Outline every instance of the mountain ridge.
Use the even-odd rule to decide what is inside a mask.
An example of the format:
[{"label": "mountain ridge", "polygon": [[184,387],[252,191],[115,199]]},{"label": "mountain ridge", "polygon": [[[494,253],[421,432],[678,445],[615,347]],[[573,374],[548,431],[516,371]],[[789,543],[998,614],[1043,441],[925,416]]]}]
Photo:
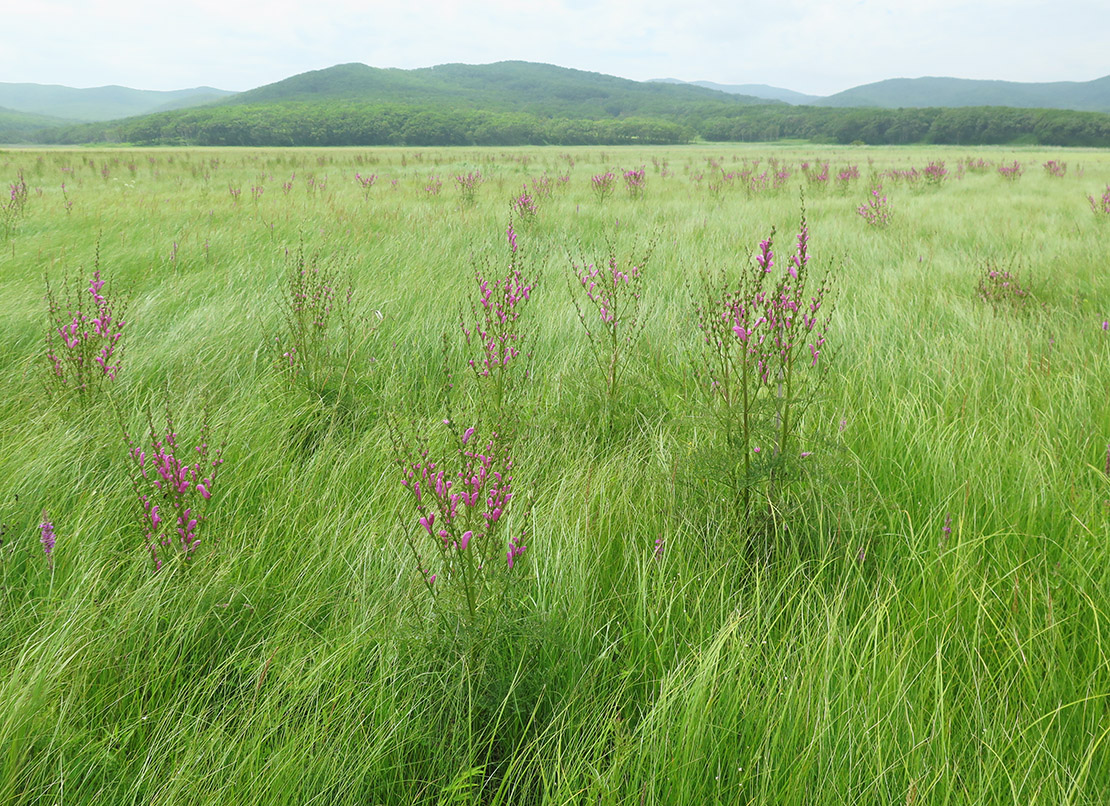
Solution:
[{"label": "mountain ridge", "polygon": [[142,90],[116,85],[87,88],[75,88],[57,84],[11,83],[0,82],[0,106],[13,111],[46,116],[71,121],[92,122],[105,121],[162,111],[171,108],[184,108],[210,102],[229,95],[229,91],[204,86],[170,91]]}]

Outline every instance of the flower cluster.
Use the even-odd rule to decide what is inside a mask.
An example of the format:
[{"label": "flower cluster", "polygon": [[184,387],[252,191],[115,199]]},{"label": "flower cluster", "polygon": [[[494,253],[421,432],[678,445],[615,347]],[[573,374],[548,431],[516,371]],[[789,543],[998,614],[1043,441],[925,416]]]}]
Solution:
[{"label": "flower cluster", "polygon": [[801,167],[810,185],[821,187],[826,187],[830,177],[830,170],[828,162],[823,162],[813,165],[803,162]]},{"label": "flower cluster", "polygon": [[865,203],[860,205],[857,209],[858,214],[862,217],[869,226],[882,227],[889,225],[892,213],[888,198],[882,191],[882,184],[877,184],[871,190],[871,196]]},{"label": "flower cluster", "polygon": [[127,303],[110,298],[105,291],[106,282],[102,279],[97,265],[87,287],[81,288],[80,284],[65,282],[62,299],[57,298],[48,283],[46,296],[49,321],[45,355],[52,381],[63,388],[72,389],[82,403],[91,403],[101,382],[115,380],[121,367],[122,349],[120,344],[126,322],[122,316]]},{"label": "flower cluster", "polygon": [[1049,160],[1042,165],[1047,175],[1059,178],[1065,176],[1067,171],[1067,163],[1055,160]]},{"label": "flower cluster", "polygon": [[594,175],[591,180],[591,186],[598,202],[603,202],[612,194],[614,186],[615,176],[611,170],[603,174]]},{"label": "flower cluster", "polygon": [[1110,217],[1110,184],[1108,184],[1100,199],[1092,195],[1088,195],[1088,200],[1093,213],[1097,215]]},{"label": "flower cluster", "polygon": [[[803,213],[794,249],[783,270],[775,271],[774,231],[760,243],[751,268],[734,283],[722,271],[716,278],[703,273],[701,296],[695,300],[695,311],[703,342],[702,378],[729,457],[739,457],[727,476],[734,489],[738,516],[745,519],[749,513],[750,489],[754,481],[753,462],[773,463],[788,456],[798,424],[794,413],[801,404],[804,387],[798,369],[818,370],[829,318],[826,302],[829,286],[828,276],[812,291],[809,282],[809,230]],[[764,451],[756,442],[758,434],[773,441],[773,451]]]},{"label": "flower cluster", "polygon": [[[456,443],[453,460],[435,461],[426,447],[412,452],[395,437],[395,454],[402,476],[401,483],[411,494],[415,509],[416,528],[405,530],[428,590],[435,596],[441,586],[457,582],[463,589],[472,616],[486,599],[491,577],[501,569],[511,571],[527,549],[525,528],[505,538],[507,514],[514,497],[513,460],[506,442],[495,432],[483,441],[472,426],[457,434],[452,430]],[[427,567],[420,546],[430,543],[439,559],[437,574]],[[451,428],[450,419],[443,422]]]},{"label": "flower cluster", "polygon": [[478,296],[471,306],[471,321],[460,316],[460,324],[468,347],[478,346],[480,353],[469,359],[468,364],[478,377],[494,380],[495,406],[500,409],[506,387],[508,367],[520,356],[524,336],[520,328],[520,317],[534,287],[534,280],[526,275],[525,263],[518,247],[515,229],[511,223],[507,226],[506,235],[510,253],[509,268],[503,276],[491,280],[479,267],[475,272]]},{"label": "flower cluster", "polygon": [[646,184],[646,173],[644,165],[637,169],[631,169],[624,172],[624,177],[628,193],[631,198],[642,198]]},{"label": "flower cluster", "polygon": [[370,174],[366,176],[362,176],[360,173],[356,172],[355,177],[364,194],[364,198],[368,198],[369,194],[377,179],[378,178],[376,174]]},{"label": "flower cluster", "polygon": [[458,188],[464,204],[470,205],[475,203],[478,189],[483,184],[484,179],[479,171],[472,171],[465,174],[455,175],[454,180]]},{"label": "flower cluster", "polygon": [[[650,254],[650,247],[648,254],[636,262],[628,260],[625,265],[619,262],[611,248],[607,261],[603,264],[572,265],[573,273],[586,298],[588,306],[580,305],[576,296],[574,302],[579,319],[589,338],[595,357],[606,379],[607,392],[610,398],[615,396],[620,378],[626,366],[629,352],[643,327],[642,306],[642,290],[643,268]],[[593,308],[594,313],[587,317],[588,308]]]},{"label": "flower cluster", "polygon": [[207,419],[203,423],[199,442],[193,450],[196,455],[190,464],[191,453],[180,448],[172,417],[167,408],[165,431],[160,434],[149,417],[149,445],[136,445],[129,437],[130,455],[136,468],[131,477],[142,508],[142,525],[146,544],[156,572],[163,566],[163,551],[172,551],[175,544],[185,560],[190,559],[199,543],[198,529],[204,521],[203,506],[210,498],[221,465],[223,448],[218,448],[213,458],[209,459],[209,437]]},{"label": "flower cluster", "polygon": [[[528,190],[527,185],[525,185],[521,193],[510,201],[510,205],[511,215],[517,220],[523,221],[527,223],[533,221],[536,217],[538,210],[534,196]],[[550,189],[547,194],[550,195]]]},{"label": "flower cluster", "polygon": [[989,263],[984,269],[978,281],[977,290],[978,297],[991,306],[996,312],[1006,309],[1016,311],[1022,309],[1030,297],[1029,291],[1021,286],[1015,273],[1008,270],[1000,269]]},{"label": "flower cluster", "polygon": [[930,161],[923,171],[924,180],[929,184],[934,185],[938,185],[942,184],[948,174],[944,161]]},{"label": "flower cluster", "polygon": [[1023,166],[1016,160],[1009,165],[1001,164],[998,167],[998,173],[1004,178],[1010,181],[1015,181],[1020,178],[1024,171]]}]

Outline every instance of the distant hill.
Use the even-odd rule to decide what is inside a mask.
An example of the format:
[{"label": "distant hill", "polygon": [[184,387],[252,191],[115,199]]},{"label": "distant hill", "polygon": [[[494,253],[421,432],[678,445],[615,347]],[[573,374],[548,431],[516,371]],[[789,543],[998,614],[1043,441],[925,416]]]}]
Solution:
[{"label": "distant hill", "polygon": [[818,100],[820,96],[806,94],[787,89],[761,84],[726,85],[708,81],[696,81],[688,82],[672,78],[652,79],[651,81],[661,83],[693,85],[725,93],[745,95],[772,101],[779,101],[794,105],[810,104]]},{"label": "distant hill", "polygon": [[522,61],[508,61],[483,65],[449,64],[410,70],[373,68],[357,62],[305,73],[233,96],[221,103],[233,105],[339,100],[394,104],[424,104],[432,101],[449,107],[506,111],[596,119],[651,114],[669,114],[692,105],[730,105],[767,103],[758,97],[724,93],[701,87],[639,82],[598,73]]},{"label": "distant hill", "polygon": [[[715,141],[769,141],[791,139],[822,143],[910,144],[925,143],[966,145],[1011,143],[1110,147],[1110,115],[1097,112],[1006,106],[999,103],[1047,103],[1046,99],[1001,94],[976,106],[964,106],[976,98],[946,99],[899,90],[887,109],[880,94],[861,98],[850,108],[819,107],[820,100],[802,106],[673,81],[642,82],[544,64],[513,61],[484,65],[449,64],[413,70],[382,69],[360,64],[345,64],[306,73],[214,101],[200,89],[189,98],[160,98],[160,105],[209,99],[204,105],[101,122],[75,123],[31,130],[22,141],[59,144],[124,143],[148,145],[289,146],[611,145],[644,145]],[[1052,97],[1060,104],[1110,82],[1110,77],[1086,84],[1022,85],[1004,82],[966,82],[1006,88],[1064,87]],[[953,79],[919,80],[910,83],[938,81],[946,88]]]},{"label": "distant hill", "polygon": [[194,106],[220,99],[233,94],[227,91],[206,87],[169,91],[137,90],[119,86],[109,86],[85,89],[28,83],[0,83],[0,106],[16,111],[49,116],[72,121],[106,121],[150,113],[156,111]]},{"label": "distant hill", "polygon": [[1110,76],[1086,82],[1027,83],[934,77],[891,79],[857,87],[813,101],[814,105],[840,107],[918,108],[939,107],[1002,106],[1018,108],[1064,109],[1110,113]]},{"label": "distant hill", "polygon": [[22,143],[27,142],[42,131],[65,124],[67,121],[52,117],[19,111],[0,107],[0,144],[11,143]]}]

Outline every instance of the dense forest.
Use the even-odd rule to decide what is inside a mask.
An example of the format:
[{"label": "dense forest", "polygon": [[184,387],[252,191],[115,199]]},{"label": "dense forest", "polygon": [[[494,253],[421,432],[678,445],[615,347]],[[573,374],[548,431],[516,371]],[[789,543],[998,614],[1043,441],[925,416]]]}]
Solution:
[{"label": "dense forest", "polygon": [[97,124],[89,124],[41,130],[34,138],[41,143],[74,144],[101,142],[146,145],[256,146],[374,146],[520,145],[677,144],[700,139],[711,141],[766,141],[798,139],[819,143],[913,144],[920,143],[964,145],[1023,144],[1058,146],[1110,147],[1110,115],[1059,110],[976,107],[890,110],[850,108],[845,109],[767,105],[720,108],[713,114],[678,111],[666,117],[629,116],[592,119],[428,106],[366,104],[350,100],[319,103],[300,102],[206,107]]}]

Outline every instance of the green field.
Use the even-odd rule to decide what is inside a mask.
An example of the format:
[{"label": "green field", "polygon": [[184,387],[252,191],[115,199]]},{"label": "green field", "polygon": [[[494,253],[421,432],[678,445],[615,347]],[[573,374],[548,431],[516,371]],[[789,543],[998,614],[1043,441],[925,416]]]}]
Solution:
[{"label": "green field", "polygon": [[[1110,151],[835,147],[778,144],[647,149],[0,150],[0,522],[0,803],[1102,804],[1110,801],[1110,217],[1087,203],[1110,185]],[[812,282],[831,271],[826,340],[815,368],[804,345],[793,393],[772,379],[759,393],[746,459],[723,439],[719,402],[698,371],[704,354],[693,301],[707,272],[743,277],[773,226],[776,278],[787,269],[805,204]],[[421,526],[395,448],[426,436],[431,456],[451,457],[451,440],[470,425],[512,451],[514,495],[493,560],[463,571]],[[155,573],[125,432],[139,445],[150,416],[161,431],[168,403],[184,455],[209,423],[212,451],[226,443],[193,551],[161,546]],[[46,293],[85,292],[97,264],[110,299],[127,300],[119,374],[81,394],[51,378]],[[533,188],[535,217],[515,216],[516,239],[535,286],[519,311],[523,347],[504,388],[472,374],[460,317],[472,324],[476,267],[492,279],[506,273],[511,200]],[[641,328],[618,356],[625,371],[612,391],[574,306],[604,335],[572,268],[649,250],[642,267]],[[297,341],[290,282],[301,266],[342,282],[330,319]],[[870,227],[857,212],[880,180],[891,222]],[[939,182],[890,177],[940,159],[948,172]],[[316,352],[298,375],[289,370],[289,345]],[[527,551],[506,568],[508,538],[525,530]],[[645,167],[642,196],[627,192],[623,172]],[[475,172],[484,179],[468,200],[453,177]],[[599,199],[591,177],[613,171],[613,195]],[[489,579],[490,595],[473,601],[465,580]],[[776,448],[786,401],[794,440]],[[40,539],[45,519],[57,537],[49,557]],[[782,187],[758,180],[774,159]],[[996,169],[1018,161],[1025,172],[1011,181]],[[985,299],[990,272],[1011,274]],[[1063,177],[1041,167],[1050,160],[1068,163]]]}]

